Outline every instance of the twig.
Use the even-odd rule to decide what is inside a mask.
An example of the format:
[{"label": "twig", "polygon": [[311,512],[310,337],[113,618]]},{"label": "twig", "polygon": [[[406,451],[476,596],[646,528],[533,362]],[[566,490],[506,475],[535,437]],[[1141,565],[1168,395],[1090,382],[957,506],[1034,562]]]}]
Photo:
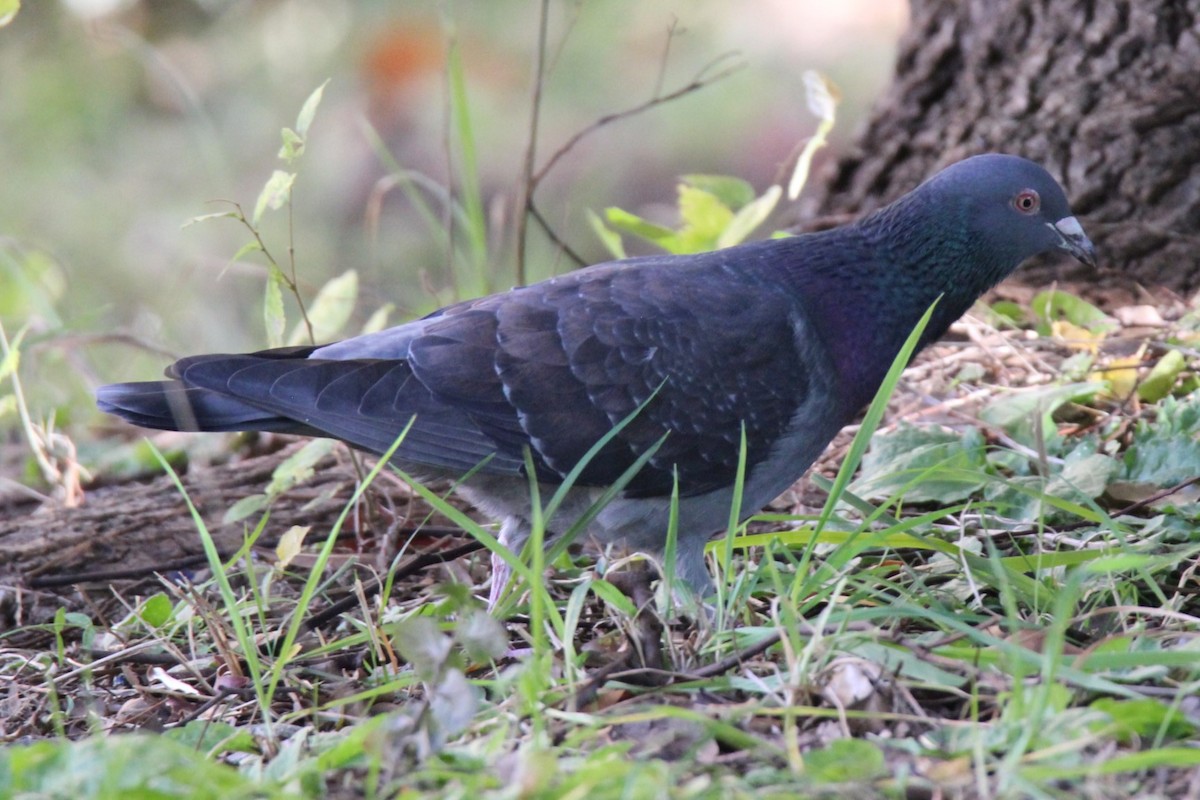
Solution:
[{"label": "twig", "polygon": [[[174,667],[180,665],[180,660],[175,656],[169,653],[152,653],[131,649],[115,651],[96,648],[92,648],[87,651],[94,660],[86,668],[93,669],[104,664],[112,664],[129,663],[145,665]],[[145,645],[151,646],[154,642],[146,642]]]},{"label": "twig", "polygon": [[716,65],[735,56],[735,53],[726,53],[716,58],[699,71],[691,82],[665,95],[656,95],[649,100],[627,109],[602,116],[590,125],[578,132],[559,148],[533,177],[533,185],[530,190],[535,189],[557,163],[581,141],[606,126],[642,113],[657,106],[674,100],[704,88],[733,74],[743,66],[741,62],[720,70],[709,76],[705,74],[715,69]]},{"label": "twig", "polygon": [[520,286],[526,284],[526,250],[528,226],[525,210],[530,206],[533,193],[536,187],[536,180],[534,176],[539,121],[545,74],[545,63],[549,9],[549,0],[542,0],[538,36],[537,55],[532,96],[528,139],[523,168],[523,175],[520,188],[521,194],[517,205],[516,258],[516,283]]},{"label": "twig", "polygon": [[[299,286],[295,271],[294,248],[289,241],[289,251],[292,255],[290,266],[291,276],[283,270],[268,248],[259,230],[245,214],[241,204],[235,201],[223,200],[217,200],[216,202],[230,204],[236,212],[231,216],[243,225],[253,236],[258,246],[259,250],[267,260],[270,266],[274,267],[282,281],[296,301],[298,310],[309,336],[310,342],[315,343],[313,326],[308,316],[307,310]],[[289,195],[288,205],[289,209],[289,237],[292,236],[291,200]]]},{"label": "twig", "polygon": [[678,30],[678,18],[673,16],[669,25],[657,76],[654,89],[654,96],[660,95],[665,83],[666,73],[672,45]]},{"label": "twig", "polygon": [[[536,137],[530,132],[531,149],[527,152],[526,175],[522,188],[522,202],[519,206],[518,227],[518,278],[521,283],[524,277],[524,254],[526,225],[525,216],[530,213],[556,245],[563,248],[572,259],[581,265],[588,263],[566,246],[536,209],[533,199],[536,190],[554,166],[584,139],[607,125],[626,119],[704,88],[731,75],[743,66],[740,62],[716,71],[716,66],[734,57],[736,53],[726,53],[712,60],[702,68],[688,84],[665,95],[660,93],[662,74],[651,99],[628,109],[603,116],[575,134],[553,154],[541,168],[532,174],[532,146]],[[668,36],[675,35],[673,25]]]},{"label": "twig", "polygon": [[[0,321],[0,364],[12,359],[13,367],[7,376],[11,384],[17,412],[31,452],[44,480],[61,491],[64,505],[69,508],[78,506],[83,500],[82,481],[90,478],[75,457],[75,445],[67,436],[54,433],[52,416],[44,425],[35,423],[29,411],[16,359],[26,328],[22,328],[10,342]],[[55,444],[67,451],[62,459],[54,453]]]},{"label": "twig", "polygon": [[544,218],[531,198],[526,206],[528,211],[554,245],[579,266],[585,266],[589,263],[572,248],[555,232]]},{"label": "twig", "polygon": [[[119,569],[61,574],[45,577],[31,578],[28,583],[32,589],[45,589],[67,585],[141,578],[148,577],[157,573],[176,571],[207,562],[206,554],[197,554],[161,564],[129,569]],[[231,552],[218,552],[222,560],[228,558]]]},{"label": "twig", "polygon": [[761,654],[779,642],[782,638],[782,632],[777,630],[767,636],[759,642],[709,665],[693,671],[689,674],[688,679],[714,677],[722,674],[739,666],[749,659]]},{"label": "twig", "polygon": [[[569,696],[564,703],[567,707],[576,708],[586,705],[594,697],[600,686],[609,680],[618,679],[632,683],[645,682],[645,678],[655,678],[650,684],[659,689],[664,689],[677,684],[715,677],[736,668],[751,659],[763,653],[782,640],[782,631],[774,631],[762,640],[719,661],[700,668],[688,671],[675,671],[652,667],[627,668],[636,654],[636,648],[631,648],[630,652],[593,672],[581,688]],[[851,623],[834,625],[819,629],[806,623],[801,623],[799,631],[802,635],[813,636],[824,630],[839,632],[848,631],[867,632],[876,631],[877,627],[868,623]]]},{"label": "twig", "polygon": [[[407,577],[429,566],[454,560],[483,548],[483,543],[472,541],[443,552],[427,553],[416,556],[398,568],[393,576],[393,581]],[[346,611],[360,604],[360,596],[356,593],[351,593],[305,621],[305,629],[314,630],[328,623]],[[362,599],[369,599],[381,590],[383,582],[377,579],[362,585]]]}]

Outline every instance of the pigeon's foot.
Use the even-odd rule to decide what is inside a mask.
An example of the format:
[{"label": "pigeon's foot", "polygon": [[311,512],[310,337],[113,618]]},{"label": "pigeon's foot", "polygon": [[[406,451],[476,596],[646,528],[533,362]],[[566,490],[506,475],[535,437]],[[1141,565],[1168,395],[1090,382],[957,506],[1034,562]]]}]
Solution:
[{"label": "pigeon's foot", "polygon": [[511,569],[507,562],[497,553],[493,552],[491,556],[491,581],[488,594],[487,609],[488,613],[494,612],[508,583],[511,576]]}]

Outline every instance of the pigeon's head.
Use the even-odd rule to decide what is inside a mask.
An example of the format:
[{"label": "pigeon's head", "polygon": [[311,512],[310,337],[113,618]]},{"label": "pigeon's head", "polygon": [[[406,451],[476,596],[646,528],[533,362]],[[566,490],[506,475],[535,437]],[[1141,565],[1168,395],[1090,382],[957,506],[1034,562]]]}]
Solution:
[{"label": "pigeon's head", "polygon": [[1009,271],[1031,256],[1057,249],[1063,250],[1093,268],[1096,264],[1094,248],[1071,211],[1062,188],[1042,167],[1028,160],[1010,155],[990,154],[968,158],[945,169],[929,180],[923,188],[936,196],[936,204],[943,208],[953,208],[979,252],[987,254],[994,263]]}]

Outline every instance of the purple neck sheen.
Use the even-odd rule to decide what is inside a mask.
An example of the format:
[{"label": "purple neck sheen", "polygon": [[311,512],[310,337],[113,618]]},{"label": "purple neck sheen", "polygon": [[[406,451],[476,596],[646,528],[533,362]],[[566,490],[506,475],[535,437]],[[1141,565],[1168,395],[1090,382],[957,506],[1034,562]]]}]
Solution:
[{"label": "purple neck sheen", "polygon": [[[805,287],[803,293],[837,371],[840,395],[846,407],[855,411],[871,400],[913,327],[936,299],[938,304],[917,349],[937,339],[987,290],[1017,265],[999,264],[989,253],[981,252],[954,214],[942,212],[934,216],[919,191],[829,238],[819,234],[807,243],[812,254],[830,248],[829,257],[805,258],[792,279]],[[839,263],[837,270],[821,270],[822,263]]]}]

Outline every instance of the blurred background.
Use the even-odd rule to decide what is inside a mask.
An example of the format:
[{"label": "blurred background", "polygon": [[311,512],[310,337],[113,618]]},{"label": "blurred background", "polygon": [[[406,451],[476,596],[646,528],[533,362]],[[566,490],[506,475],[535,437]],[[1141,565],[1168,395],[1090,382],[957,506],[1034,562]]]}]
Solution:
[{"label": "blurred background", "polygon": [[[296,171],[292,209],[265,215],[260,232],[273,255],[286,266],[293,245],[298,283],[306,297],[346,269],[356,269],[361,286],[347,335],[390,302],[389,325],[461,297],[506,288],[515,282],[514,216],[527,144],[542,4],[531,0],[360,2],[327,0],[27,0],[11,24],[0,29],[0,320],[9,339],[23,329],[21,376],[30,412],[86,438],[103,424],[89,395],[98,382],[155,378],[172,355],[256,349],[266,345],[262,309],[266,264],[256,252],[231,260],[253,235],[235,220],[187,221],[240,203],[248,214],[275,169]],[[540,184],[535,201],[557,234],[589,262],[607,257],[586,216],[613,205],[670,224],[680,174],[713,173],[740,176],[761,191],[775,181],[799,142],[817,127],[804,101],[803,71],[817,68],[840,87],[843,97],[827,160],[845,143],[888,80],[907,12],[904,0],[677,0],[555,0],[550,3],[536,163],[541,166],[575,134],[600,119],[734,66],[734,74],[681,98],[603,127],[570,150]],[[475,176],[487,229],[481,272],[464,271],[462,249],[447,244],[440,194],[468,195]],[[291,168],[278,159],[281,127],[294,125],[305,98],[328,79],[304,154]],[[575,266],[537,229],[531,227],[526,264],[531,282]],[[12,402],[0,407],[0,434],[12,445],[20,438]],[[464,102],[455,107],[450,52],[459,52]],[[464,140],[472,142],[476,166],[464,165]]]}]

